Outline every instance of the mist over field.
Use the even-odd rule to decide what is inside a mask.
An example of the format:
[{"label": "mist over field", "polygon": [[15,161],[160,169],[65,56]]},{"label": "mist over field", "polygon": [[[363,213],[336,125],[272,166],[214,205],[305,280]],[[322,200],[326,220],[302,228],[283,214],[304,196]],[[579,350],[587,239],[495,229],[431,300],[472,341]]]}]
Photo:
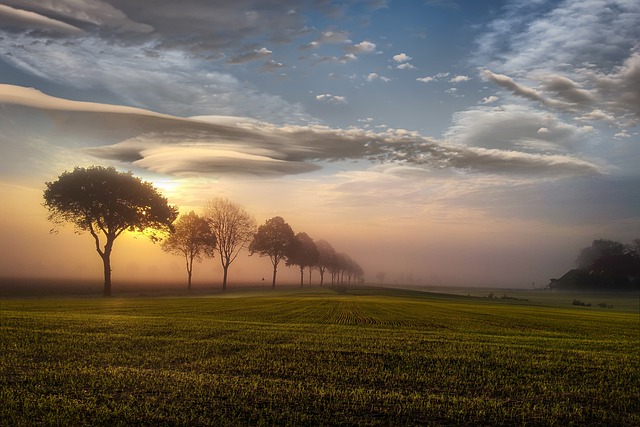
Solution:
[{"label": "mist over field", "polygon": [[[52,227],[42,202],[46,183],[77,167],[114,167],[151,183],[181,214],[202,212],[208,200],[223,197],[242,205],[260,224],[279,215],[297,232],[328,243],[360,264],[366,284],[542,288],[572,269],[581,250],[600,238],[628,244],[640,236],[640,125],[640,6],[633,0],[543,1],[532,5],[518,1],[440,1],[276,2],[190,2],[106,0],[84,3],[62,0],[44,4],[15,0],[0,4],[0,277],[23,280],[90,281],[100,280],[104,268],[89,234],[76,235],[72,226]],[[178,285],[185,282],[184,263],[139,235],[125,233],[115,242],[111,263],[115,292],[120,284]],[[242,251],[229,270],[229,286],[269,283],[272,268],[268,259]],[[194,264],[193,288],[217,287],[222,273],[218,257]],[[278,269],[280,283],[295,285],[299,275],[295,267]]]}]

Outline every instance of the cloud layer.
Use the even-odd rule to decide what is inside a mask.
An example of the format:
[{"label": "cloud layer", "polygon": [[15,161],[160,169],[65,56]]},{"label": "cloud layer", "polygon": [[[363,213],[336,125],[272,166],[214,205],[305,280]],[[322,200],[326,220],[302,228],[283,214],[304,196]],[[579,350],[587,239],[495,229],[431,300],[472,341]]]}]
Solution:
[{"label": "cloud layer", "polygon": [[429,168],[448,168],[489,173],[566,175],[599,173],[600,168],[593,163],[563,154],[544,155],[533,152],[517,151],[512,147],[489,148],[468,146],[464,141],[455,144],[442,142],[400,129],[391,129],[381,132],[359,129],[338,129],[314,125],[299,126],[293,125],[279,126],[250,119],[222,117],[200,117],[193,119],[184,119],[133,108],[72,101],[51,97],[35,90],[0,84],[0,104],[27,106],[39,110],[57,112],[57,120],[70,132],[91,129],[97,135],[119,129],[120,140],[105,146],[83,148],[85,152],[106,160],[128,163],[153,171],[178,175],[187,175],[241,173],[260,175],[287,175],[317,170],[322,162],[351,159],[375,162],[397,162],[418,165]]}]

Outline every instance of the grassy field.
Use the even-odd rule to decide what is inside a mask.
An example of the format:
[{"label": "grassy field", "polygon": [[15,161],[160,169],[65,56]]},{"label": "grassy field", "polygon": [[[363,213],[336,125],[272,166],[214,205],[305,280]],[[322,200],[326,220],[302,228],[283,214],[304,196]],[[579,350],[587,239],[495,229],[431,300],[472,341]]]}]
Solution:
[{"label": "grassy field", "polygon": [[[443,294],[374,288],[335,291],[315,289],[266,292],[239,292],[197,297],[153,297],[131,296],[106,299],[92,297],[35,299],[2,298],[0,313],[0,424],[6,425],[431,425],[640,425],[640,342],[638,296],[572,295],[500,292],[491,297]],[[571,305],[576,298],[593,303],[591,307]],[[604,300],[611,308],[597,307]]]}]

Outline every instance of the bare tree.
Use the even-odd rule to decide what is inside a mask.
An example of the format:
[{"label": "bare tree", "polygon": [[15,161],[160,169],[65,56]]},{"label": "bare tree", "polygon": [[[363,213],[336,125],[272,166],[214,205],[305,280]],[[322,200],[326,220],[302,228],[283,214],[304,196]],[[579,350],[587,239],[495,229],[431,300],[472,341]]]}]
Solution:
[{"label": "bare tree", "polygon": [[194,261],[201,261],[204,255],[213,256],[215,251],[215,245],[216,239],[211,230],[207,221],[198,215],[193,210],[188,213],[181,216],[174,225],[174,230],[168,238],[162,242],[162,249],[166,252],[174,255],[183,256],[185,261],[188,278],[188,290],[191,291],[193,267]]},{"label": "bare tree", "polygon": [[[72,223],[78,233],[88,231],[94,239],[95,248],[102,260],[104,272],[104,283],[103,296],[111,296],[111,264],[110,259],[115,239],[125,231],[138,232],[146,235],[153,241],[159,240],[158,232],[163,233],[172,230],[172,224],[178,214],[178,209],[174,206],[170,206],[166,200],[151,183],[143,181],[129,173],[119,172],[113,167],[94,166],[87,168],[76,167],[72,172],[64,171],[55,182],[47,182],[44,194],[44,205],[49,211],[48,219],[57,225]],[[101,236],[105,237],[102,249]]]},{"label": "bare tree", "polygon": [[305,233],[297,233],[288,255],[286,263],[288,266],[292,265],[296,265],[300,267],[300,286],[303,287],[304,275],[304,268],[316,265],[319,257],[319,252],[313,240]]},{"label": "bare tree", "polygon": [[258,228],[249,247],[250,254],[258,253],[261,256],[269,256],[273,266],[272,288],[275,288],[277,268],[281,260],[285,258],[290,251],[295,237],[292,229],[288,223],[286,223],[282,217],[277,216],[268,220]]},{"label": "bare tree", "polygon": [[216,239],[216,249],[220,257],[220,261],[223,269],[223,292],[227,287],[228,270],[230,265],[237,257],[240,251],[247,246],[253,237],[256,226],[255,219],[240,205],[225,198],[215,198],[207,202],[204,211],[204,217],[207,221]]}]

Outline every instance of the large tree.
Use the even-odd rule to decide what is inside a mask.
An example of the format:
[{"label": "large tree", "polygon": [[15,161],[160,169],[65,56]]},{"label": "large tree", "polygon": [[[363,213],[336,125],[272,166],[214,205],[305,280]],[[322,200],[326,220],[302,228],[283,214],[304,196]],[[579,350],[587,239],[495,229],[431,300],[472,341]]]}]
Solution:
[{"label": "large tree", "polygon": [[249,247],[250,254],[258,253],[261,256],[268,256],[273,266],[272,288],[275,288],[277,268],[281,260],[285,259],[290,250],[294,240],[294,232],[288,223],[286,223],[282,217],[277,216],[268,220],[258,228]]},{"label": "large tree", "polygon": [[223,292],[227,287],[228,270],[230,265],[237,257],[240,251],[248,245],[253,237],[256,226],[255,219],[240,205],[225,198],[216,198],[207,202],[204,211],[204,217],[207,221],[216,239],[216,249],[220,257],[221,265],[223,269]]},{"label": "large tree", "polygon": [[58,226],[68,222],[74,225],[78,233],[88,231],[94,239],[96,250],[102,259],[104,271],[104,296],[111,296],[111,263],[110,259],[115,239],[125,231],[138,232],[146,235],[153,241],[159,240],[158,232],[163,233],[172,230],[172,224],[178,214],[178,209],[174,206],[169,205],[167,199],[163,197],[153,185],[134,176],[129,172],[120,172],[112,167],[93,166],[88,168],[76,167],[72,172],[64,171],[55,182],[47,182],[44,194],[44,205],[49,211],[48,219]]},{"label": "large tree", "polygon": [[286,263],[288,266],[293,265],[297,265],[300,269],[300,286],[303,287],[304,275],[304,271],[305,267],[309,267],[316,265],[319,257],[319,253],[315,243],[306,233],[302,232],[296,234],[292,245],[288,254]]},{"label": "large tree", "polygon": [[194,261],[201,261],[204,255],[213,256],[215,251],[216,239],[211,230],[207,221],[198,215],[193,210],[188,213],[180,216],[174,226],[174,230],[167,239],[162,242],[162,249],[166,252],[174,255],[183,256],[185,261],[188,278],[188,291],[191,291],[193,267]]}]

